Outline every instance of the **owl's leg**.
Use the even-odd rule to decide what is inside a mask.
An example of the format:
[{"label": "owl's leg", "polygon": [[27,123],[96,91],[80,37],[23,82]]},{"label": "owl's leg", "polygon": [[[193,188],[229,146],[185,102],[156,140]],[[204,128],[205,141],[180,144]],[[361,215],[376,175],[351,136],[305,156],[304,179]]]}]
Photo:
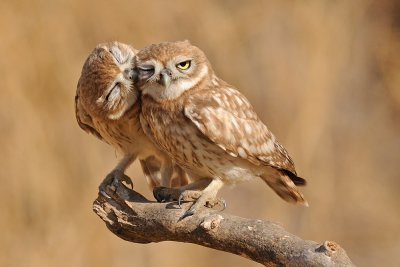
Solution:
[{"label": "owl's leg", "polygon": [[99,192],[104,196],[108,198],[111,198],[107,195],[106,191],[108,186],[112,186],[116,187],[116,185],[120,182],[124,182],[126,183],[133,188],[133,184],[131,180],[125,173],[126,170],[130,165],[136,158],[136,155],[129,154],[125,154],[123,158],[111,172],[106,176],[102,182],[99,187]]},{"label": "owl's leg", "polygon": [[153,194],[158,202],[178,201],[180,198],[184,201],[192,201],[199,198],[201,194],[201,190],[202,190],[208,186],[213,179],[208,178],[204,178],[195,181],[195,182],[176,188],[160,187],[155,187],[153,190]]},{"label": "owl's leg", "polygon": [[173,165],[170,159],[164,159],[162,163],[161,170],[161,186],[164,187],[170,187],[171,185],[171,180],[173,172]]},{"label": "owl's leg", "polygon": [[188,185],[190,181],[188,175],[182,168],[177,165],[174,165],[174,170],[173,174],[171,178],[171,187],[179,187],[183,186]]},{"label": "owl's leg", "polygon": [[[189,208],[181,218],[182,219],[186,217],[190,216],[197,212],[198,210],[204,206],[210,207],[215,205],[215,203],[222,202],[222,203],[225,209],[226,204],[224,200],[220,199],[221,200],[217,200],[216,196],[219,190],[222,188],[223,184],[222,180],[218,179],[212,179],[212,180],[209,184],[204,190],[199,192],[201,194],[200,195],[193,205]],[[184,191],[179,199],[181,199],[183,195],[187,193],[185,192]]]},{"label": "owl's leg", "polygon": [[152,156],[145,159],[141,159],[140,162],[141,166],[147,182],[147,183],[152,191],[156,186],[160,186],[161,180],[161,170],[160,172],[161,167],[161,163],[158,159],[153,156]]}]

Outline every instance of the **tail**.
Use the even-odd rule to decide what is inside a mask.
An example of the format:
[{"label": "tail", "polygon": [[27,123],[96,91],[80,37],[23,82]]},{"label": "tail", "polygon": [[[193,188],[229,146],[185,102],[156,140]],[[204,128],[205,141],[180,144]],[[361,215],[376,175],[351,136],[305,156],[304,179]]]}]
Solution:
[{"label": "tail", "polygon": [[306,181],[302,178],[301,178],[290,172],[285,170],[275,170],[272,174],[270,173],[260,176],[281,198],[290,203],[299,204],[303,205],[308,207],[309,206],[302,193],[301,193],[296,185],[305,185]]},{"label": "tail", "polygon": [[280,171],[287,175],[294,183],[295,185],[300,186],[305,186],[307,184],[306,180],[287,170],[285,170],[281,169]]}]

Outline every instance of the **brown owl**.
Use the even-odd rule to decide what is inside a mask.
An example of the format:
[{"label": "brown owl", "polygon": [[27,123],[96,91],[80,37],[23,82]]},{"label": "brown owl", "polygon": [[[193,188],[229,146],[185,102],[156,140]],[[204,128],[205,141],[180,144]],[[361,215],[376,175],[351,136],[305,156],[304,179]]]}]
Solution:
[{"label": "brown owl", "polygon": [[133,58],[138,51],[128,45],[117,42],[99,44],[92,52],[84,64],[77,88],[75,99],[76,118],[80,127],[87,132],[92,134],[112,146],[124,155],[122,159],[112,171],[106,177],[99,187],[101,193],[105,194],[106,186],[119,180],[131,183],[130,179],[124,175],[125,169],[138,157],[151,189],[155,186],[171,186],[171,177],[175,174],[178,185],[188,184],[186,174],[177,166],[147,138],[140,125],[139,117],[141,106],[139,92],[134,85],[137,75],[134,65]]},{"label": "brown owl", "polygon": [[288,202],[308,205],[298,187],[306,184],[305,180],[297,176],[294,164],[287,152],[257,115],[248,100],[232,86],[216,76],[204,53],[187,41],[181,42],[167,42],[149,46],[138,52],[136,59],[136,64],[139,71],[139,86],[142,93],[142,108],[141,119],[146,133],[153,138],[155,143],[189,174],[195,182],[174,191],[161,189],[155,195],[159,200],[167,197],[180,198],[193,197],[196,201],[184,216],[192,215],[198,208],[215,199],[218,191],[224,184],[230,184],[260,177],[282,198]]}]

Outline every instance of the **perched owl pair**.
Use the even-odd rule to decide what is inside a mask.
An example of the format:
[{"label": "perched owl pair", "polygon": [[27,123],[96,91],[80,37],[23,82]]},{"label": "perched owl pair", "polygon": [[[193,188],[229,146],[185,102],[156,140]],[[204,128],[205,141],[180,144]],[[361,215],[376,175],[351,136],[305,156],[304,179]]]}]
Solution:
[{"label": "perched owl pair", "polygon": [[[280,197],[289,202],[308,205],[298,187],[306,184],[305,180],[297,176],[293,162],[287,152],[258,117],[248,100],[238,91],[221,79],[216,76],[209,61],[201,50],[187,41],[167,42],[150,45],[138,51],[128,45],[116,42],[98,45],[89,56],[85,63],[78,83],[75,104],[78,123],[82,129],[93,134],[122,152],[124,157],[100,185],[100,191],[104,193],[107,185],[119,180],[128,180],[124,173],[126,168],[138,157],[144,173],[158,201],[173,200],[195,200],[194,204],[186,211],[185,216],[191,215],[203,206],[215,203],[217,193],[222,186],[259,177],[265,181]],[[173,181],[180,187],[171,188]]]}]

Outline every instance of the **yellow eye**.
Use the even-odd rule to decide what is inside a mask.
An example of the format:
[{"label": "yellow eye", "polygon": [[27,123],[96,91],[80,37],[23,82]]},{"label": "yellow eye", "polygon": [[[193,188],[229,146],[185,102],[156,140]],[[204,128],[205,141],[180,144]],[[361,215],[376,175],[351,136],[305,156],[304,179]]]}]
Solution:
[{"label": "yellow eye", "polygon": [[190,65],[191,65],[191,61],[189,60],[185,61],[184,61],[177,64],[176,66],[178,69],[185,70],[189,69]]}]

